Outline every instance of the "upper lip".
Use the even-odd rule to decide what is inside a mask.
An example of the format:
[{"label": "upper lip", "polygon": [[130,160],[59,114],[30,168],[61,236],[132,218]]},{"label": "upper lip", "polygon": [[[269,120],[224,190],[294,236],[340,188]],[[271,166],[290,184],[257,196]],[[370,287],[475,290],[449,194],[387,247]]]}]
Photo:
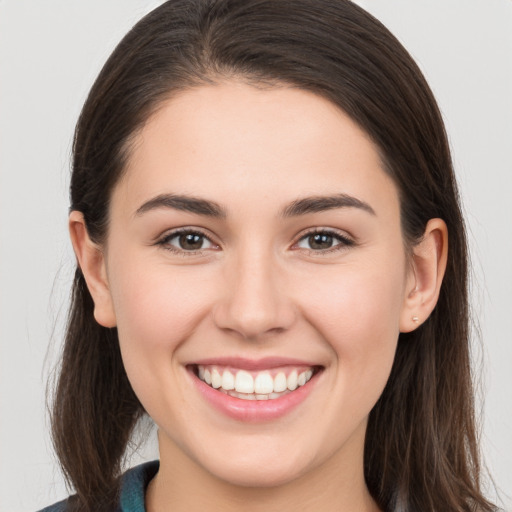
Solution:
[{"label": "upper lip", "polygon": [[211,366],[226,366],[251,371],[258,371],[286,366],[320,366],[318,364],[303,360],[294,358],[274,356],[257,359],[252,359],[237,357],[226,357],[206,358],[189,363],[194,365]]}]

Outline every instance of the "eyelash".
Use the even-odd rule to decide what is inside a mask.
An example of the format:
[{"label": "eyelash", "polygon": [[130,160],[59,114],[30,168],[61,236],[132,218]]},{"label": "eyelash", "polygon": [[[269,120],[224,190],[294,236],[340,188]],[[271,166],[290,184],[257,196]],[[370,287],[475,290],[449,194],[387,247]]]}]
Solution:
[{"label": "eyelash", "polygon": [[[311,255],[325,255],[342,250],[355,245],[355,241],[343,234],[331,229],[316,228],[302,234],[292,246],[293,250],[300,250],[297,246],[301,241],[319,234],[327,236],[338,242],[331,247],[321,250],[301,248]],[[170,241],[182,235],[193,235],[198,236],[207,241],[214,246],[219,247],[206,234],[199,230],[188,228],[182,228],[173,231],[163,236],[156,244],[171,252],[185,257],[200,254],[209,249],[187,250],[171,246]]]},{"label": "eyelash", "polygon": [[173,231],[165,235],[159,240],[155,243],[158,245],[171,252],[185,257],[193,255],[201,254],[205,249],[192,250],[187,250],[176,247],[170,246],[170,241],[180,236],[185,235],[193,235],[198,236],[206,240],[212,244],[212,245],[217,246],[206,234],[201,231],[196,229],[186,228],[182,228]]},{"label": "eyelash", "polygon": [[322,228],[317,228],[303,233],[293,245],[295,248],[301,241],[318,234],[328,236],[339,243],[329,248],[323,250],[305,249],[310,255],[319,255],[319,256],[332,254],[332,253],[344,250],[355,245],[355,241],[344,234],[332,229]]}]

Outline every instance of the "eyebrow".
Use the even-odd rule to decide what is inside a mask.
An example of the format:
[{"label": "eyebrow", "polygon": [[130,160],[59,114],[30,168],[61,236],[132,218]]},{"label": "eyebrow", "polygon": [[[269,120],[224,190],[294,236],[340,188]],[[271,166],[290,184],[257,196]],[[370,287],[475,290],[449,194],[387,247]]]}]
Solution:
[{"label": "eyebrow", "polygon": [[[143,203],[137,210],[135,215],[140,216],[149,211],[160,209],[171,209],[178,210],[215,218],[227,218],[226,210],[217,203],[213,201],[186,195],[166,194],[161,194]],[[341,208],[358,208],[372,215],[376,215],[374,209],[367,203],[355,197],[345,194],[338,194],[330,196],[314,196],[298,199],[292,202],[281,211],[281,216],[286,218],[299,216]]]},{"label": "eyebrow", "polygon": [[147,212],[158,209],[173,209],[216,218],[226,218],[226,211],[216,202],[191,196],[170,194],[161,194],[147,201],[138,208],[135,215],[139,216]]},{"label": "eyebrow", "polygon": [[308,197],[296,200],[291,203],[283,209],[281,215],[284,217],[293,217],[335,209],[342,208],[357,208],[375,216],[376,214],[373,208],[367,203],[355,197],[345,194],[338,194],[330,196],[316,196]]}]

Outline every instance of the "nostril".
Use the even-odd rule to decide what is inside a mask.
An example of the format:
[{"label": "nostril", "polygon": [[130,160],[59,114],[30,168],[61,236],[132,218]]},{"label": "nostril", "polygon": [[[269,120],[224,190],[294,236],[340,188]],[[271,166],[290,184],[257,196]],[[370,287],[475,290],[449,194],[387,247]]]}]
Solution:
[{"label": "nostril", "polygon": [[214,320],[217,327],[226,332],[235,333],[244,339],[256,341],[262,338],[266,338],[270,335],[279,335],[287,331],[293,323],[296,315],[290,311],[283,311],[283,309],[276,305],[275,307],[259,311],[255,308],[248,311],[242,311],[239,305],[231,309],[228,306],[220,308],[215,312]]},{"label": "nostril", "polygon": [[212,309],[213,320],[217,327],[225,332],[234,333],[245,339],[256,340],[263,336],[281,334],[289,329],[298,317],[298,308],[291,298],[286,294],[286,289],[281,286],[278,280],[265,270],[257,272],[254,268],[242,275],[237,275],[232,278],[235,282],[228,282],[224,292]]}]

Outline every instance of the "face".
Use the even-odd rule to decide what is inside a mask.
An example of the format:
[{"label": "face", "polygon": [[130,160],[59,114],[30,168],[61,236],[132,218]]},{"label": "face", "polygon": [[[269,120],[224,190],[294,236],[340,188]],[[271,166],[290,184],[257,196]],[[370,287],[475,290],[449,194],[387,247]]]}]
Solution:
[{"label": "face", "polygon": [[361,468],[367,416],[382,392],[390,372],[407,296],[412,285],[400,227],[399,201],[396,188],[383,169],[375,146],[353,121],[328,101],[306,91],[284,87],[261,90],[238,82],[193,88],[167,101],[145,126],[134,144],[126,173],[113,192],[105,264],[113,322],[117,325],[124,364],[131,383],[143,406],[159,427],[162,461],[167,453],[177,453],[190,465],[231,483],[261,486],[287,483],[331,465]]}]

